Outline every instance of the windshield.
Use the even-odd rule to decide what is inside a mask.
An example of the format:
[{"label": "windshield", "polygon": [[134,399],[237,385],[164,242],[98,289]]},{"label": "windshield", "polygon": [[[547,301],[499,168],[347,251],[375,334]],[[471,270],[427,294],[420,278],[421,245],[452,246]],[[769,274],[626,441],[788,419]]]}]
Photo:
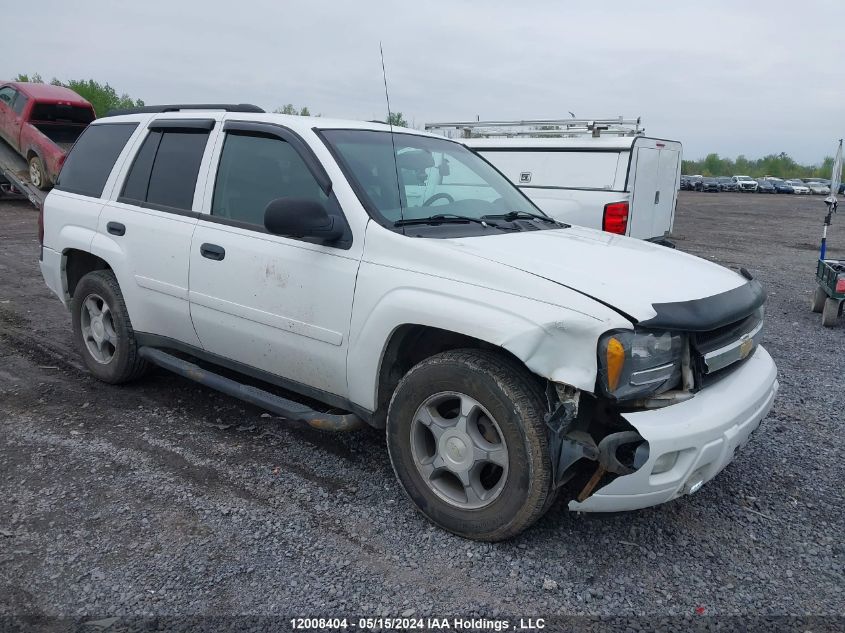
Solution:
[{"label": "windshield", "polygon": [[[508,180],[485,161],[462,145],[452,141],[404,133],[385,132],[368,130],[322,130],[322,134],[356,184],[358,192],[371,215],[387,224],[444,214],[476,218],[519,212],[537,215],[542,213]],[[401,186],[397,182],[397,172]]]},{"label": "windshield", "polygon": [[736,176],[737,180],[740,181],[752,181],[752,179],[750,177],[746,176]]}]

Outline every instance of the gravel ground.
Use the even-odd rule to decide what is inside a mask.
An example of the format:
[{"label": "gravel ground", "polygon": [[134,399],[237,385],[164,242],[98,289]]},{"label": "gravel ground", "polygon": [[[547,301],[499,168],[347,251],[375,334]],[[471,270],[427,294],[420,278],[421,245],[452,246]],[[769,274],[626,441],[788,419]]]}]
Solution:
[{"label": "gravel ground", "polygon": [[[770,293],[765,344],[779,365],[781,390],[772,413],[736,461],[698,493],[652,509],[616,515],[573,515],[559,504],[532,529],[514,541],[494,545],[469,542],[432,527],[406,500],[392,474],[381,433],[370,430],[339,436],[288,427],[261,411],[161,371],[126,388],[99,384],[84,371],[71,344],[69,315],[43,284],[37,265],[36,213],[24,203],[0,202],[0,570],[0,615],[95,617],[138,615],[233,614],[416,616],[526,614],[658,615],[835,614],[845,613],[845,568],[842,437],[845,402],[845,319],[829,330],[807,309],[824,206],[818,197],[681,193],[675,231],[679,248],[732,267],[745,266],[764,282]],[[830,231],[833,245],[845,246],[845,217]]]}]

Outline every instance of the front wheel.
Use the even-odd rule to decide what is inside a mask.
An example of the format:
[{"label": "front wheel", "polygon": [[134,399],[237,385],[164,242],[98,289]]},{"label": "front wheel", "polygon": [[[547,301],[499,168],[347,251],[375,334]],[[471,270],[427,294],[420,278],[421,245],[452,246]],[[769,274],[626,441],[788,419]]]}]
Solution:
[{"label": "front wheel", "polygon": [[399,384],[390,403],[387,427],[387,444],[391,462],[400,484],[418,509],[434,523],[458,535],[476,540],[497,541],[515,536],[535,522],[545,512],[552,489],[551,468],[544,417],[545,405],[542,390],[529,372],[505,355],[481,350],[458,350],[438,354],[421,362],[409,371]]},{"label": "front wheel", "polygon": [[119,285],[111,270],[99,270],[86,274],[75,288],[71,306],[74,339],[86,365],[93,375],[106,383],[117,384],[127,382],[141,376],[147,370],[147,363],[139,355],[134,333]]},{"label": "front wheel", "polygon": [[36,155],[29,160],[29,176],[31,184],[40,190],[46,190],[50,188],[50,186],[42,160]]}]

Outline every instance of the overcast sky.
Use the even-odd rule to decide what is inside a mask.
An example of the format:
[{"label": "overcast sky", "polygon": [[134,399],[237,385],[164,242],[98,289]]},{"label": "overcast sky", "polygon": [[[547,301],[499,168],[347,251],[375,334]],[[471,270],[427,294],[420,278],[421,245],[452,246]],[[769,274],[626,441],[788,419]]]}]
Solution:
[{"label": "overcast sky", "polygon": [[392,108],[416,126],[439,120],[560,118],[572,110],[578,117],[641,116],[649,134],[682,141],[686,158],[698,158],[711,151],[733,157],[742,152],[751,157],[785,150],[800,162],[817,162],[834,152],[836,139],[845,135],[845,6],[843,0],[791,2],[657,2],[447,1],[401,2],[284,1],[148,0],[143,2],[40,0],[36,3],[4,3],[0,79],[36,71],[46,79],[95,78],[150,104],[181,102],[252,102],[269,110],[289,102],[335,118],[385,118],[385,107],[378,42],[383,41]]}]

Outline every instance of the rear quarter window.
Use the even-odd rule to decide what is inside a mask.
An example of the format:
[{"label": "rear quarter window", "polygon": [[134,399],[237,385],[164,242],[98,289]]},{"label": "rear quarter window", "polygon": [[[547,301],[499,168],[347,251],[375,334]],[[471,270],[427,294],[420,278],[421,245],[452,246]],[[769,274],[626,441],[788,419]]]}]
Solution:
[{"label": "rear quarter window", "polygon": [[29,99],[22,93],[18,93],[14,101],[13,105],[13,109],[16,114],[21,115]]},{"label": "rear quarter window", "polygon": [[136,128],[138,123],[111,123],[89,126],[80,136],[66,159],[55,186],[59,190],[98,198],[102,195],[105,184],[118,157]]}]

